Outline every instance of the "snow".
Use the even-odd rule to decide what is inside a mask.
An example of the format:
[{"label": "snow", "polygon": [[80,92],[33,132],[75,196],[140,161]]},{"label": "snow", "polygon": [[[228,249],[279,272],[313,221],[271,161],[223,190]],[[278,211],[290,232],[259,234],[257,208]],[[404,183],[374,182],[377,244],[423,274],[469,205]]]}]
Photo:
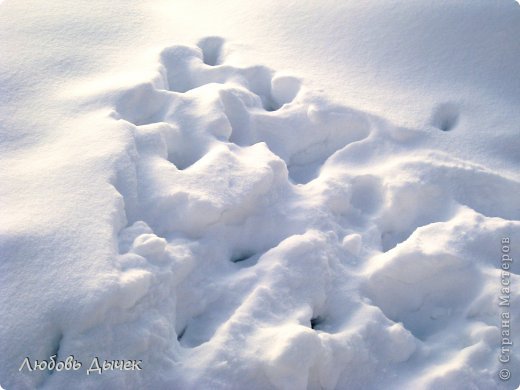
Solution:
[{"label": "snow", "polygon": [[[0,3],[0,205],[0,384],[7,389],[123,388],[182,389],[511,389],[520,386],[518,337],[514,330],[519,322],[520,178],[518,174],[520,105],[520,8],[513,0],[457,2],[385,1],[262,2],[255,5],[226,0],[214,4],[184,1],[87,2],[42,4],[28,0],[10,0]],[[510,291],[511,361],[499,362],[502,337],[501,258],[506,253],[513,257],[509,270]],[[40,361],[54,356],[63,361],[71,355],[84,366],[78,371],[19,370],[25,357]],[[86,373],[93,358],[142,361],[143,370]],[[512,372],[509,381],[498,378],[501,368]]]}]

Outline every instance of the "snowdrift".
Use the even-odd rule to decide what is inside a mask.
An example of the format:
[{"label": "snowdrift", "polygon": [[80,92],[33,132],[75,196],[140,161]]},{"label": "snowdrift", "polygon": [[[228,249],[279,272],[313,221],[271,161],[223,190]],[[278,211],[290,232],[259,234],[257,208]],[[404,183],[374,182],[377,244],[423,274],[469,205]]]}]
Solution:
[{"label": "snowdrift", "polygon": [[[183,17],[197,16],[200,23],[164,45],[167,35],[149,24],[173,4],[132,4],[113,26],[105,23],[124,6],[116,2],[107,12],[81,5],[76,12],[52,6],[24,17],[22,1],[0,4],[4,26],[13,14],[22,24],[13,32],[3,32],[3,47],[14,56],[0,63],[0,84],[6,92],[1,99],[2,225],[0,232],[0,384],[7,389],[123,388],[184,389],[513,389],[520,384],[520,349],[516,348],[515,324],[520,324],[519,289],[520,217],[518,163],[518,73],[520,9],[516,4],[388,2],[385,6],[325,3],[322,10],[312,3],[280,7],[277,14],[260,5],[248,11],[232,2],[204,7],[177,2],[179,28],[183,30]],[[273,42],[286,37],[301,54],[293,71],[273,68],[278,62],[290,67],[295,57],[276,58],[277,46],[272,46],[272,58],[258,32],[274,25]],[[349,15],[377,21],[365,47],[372,59],[363,76],[345,77],[360,71],[360,54],[351,37],[368,33]],[[82,365],[78,370],[22,369],[23,359],[65,361],[70,355]],[[308,52],[325,40],[331,45],[321,53],[347,46],[352,56],[342,51],[313,76],[315,58]],[[225,15],[233,5],[239,8],[232,21],[242,21],[244,40],[230,21],[223,21],[224,35],[207,35],[206,30],[220,30],[205,14]],[[399,53],[416,53],[405,79],[396,60],[383,64],[395,42],[403,38]],[[91,369],[95,359],[139,361],[138,370]],[[104,28],[100,34],[83,20],[68,37],[58,38],[69,15],[92,15],[92,25]],[[53,48],[49,53],[13,49],[25,38]],[[432,80],[440,71],[448,75],[439,83],[450,90],[426,89],[418,80]],[[454,66],[428,61],[438,51],[456,58]],[[25,76],[16,71],[28,59],[42,68]],[[342,86],[359,87],[356,93],[341,97]],[[514,342],[502,363],[504,338]],[[124,68],[133,49],[142,57]],[[381,81],[381,90],[372,103],[366,103]],[[79,50],[76,45],[90,37],[95,40]],[[416,105],[398,105],[412,95]],[[260,25],[265,15],[273,15],[267,27]],[[419,34],[405,39],[412,24]],[[286,24],[277,23],[281,16],[295,18]],[[493,103],[493,115],[480,107]],[[467,57],[458,51],[466,40]],[[258,48],[259,59],[250,55],[252,47]],[[43,85],[30,85],[43,74]],[[136,33],[124,24],[133,19]],[[120,45],[122,54],[114,55],[112,49]],[[261,22],[245,25],[257,15]],[[378,76],[384,64],[389,74]],[[438,9],[447,11],[439,22]],[[99,52],[101,57],[80,61]],[[504,67],[494,68],[497,57]],[[506,295],[510,306],[500,305]],[[329,28],[315,31],[324,22]]]}]

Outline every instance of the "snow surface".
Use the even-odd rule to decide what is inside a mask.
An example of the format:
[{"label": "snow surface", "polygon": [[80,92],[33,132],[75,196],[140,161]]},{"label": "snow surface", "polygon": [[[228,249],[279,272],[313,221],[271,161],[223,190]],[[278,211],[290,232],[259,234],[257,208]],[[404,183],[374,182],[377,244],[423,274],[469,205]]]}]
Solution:
[{"label": "snow surface", "polygon": [[[520,322],[520,267],[516,257],[511,269],[512,361],[500,364],[500,239],[510,237],[513,258],[520,252],[520,152],[520,8],[515,1],[344,1],[298,2],[176,1],[50,2],[6,0],[0,4],[0,200],[0,384],[7,389],[131,388],[184,389],[513,389],[520,385],[520,340],[514,330]],[[47,359],[55,353],[60,360],[72,355],[87,366],[94,359],[142,359],[143,370],[86,375],[86,368],[78,371],[18,371],[24,358]],[[502,382],[497,374],[504,366],[511,370],[511,380]]]}]

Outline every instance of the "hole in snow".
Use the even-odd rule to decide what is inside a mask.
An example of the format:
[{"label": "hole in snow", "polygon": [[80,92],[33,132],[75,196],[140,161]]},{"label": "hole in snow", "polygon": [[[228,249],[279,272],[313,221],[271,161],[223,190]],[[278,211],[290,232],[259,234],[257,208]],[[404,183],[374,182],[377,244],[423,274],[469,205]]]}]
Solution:
[{"label": "hole in snow", "polygon": [[[286,75],[275,75],[271,81],[270,102],[265,109],[268,111],[272,111],[280,109],[284,105],[292,102],[296,97],[300,90],[301,86],[301,82],[298,78]],[[274,110],[270,110],[271,106]]]},{"label": "hole in snow", "polygon": [[432,115],[431,124],[437,128],[443,131],[450,131],[455,128],[458,123],[459,119],[459,110],[457,106],[453,103],[443,103],[436,107]]},{"label": "hole in snow", "polygon": [[259,258],[260,258],[260,254],[258,254],[251,252],[246,251],[244,252],[238,252],[231,257],[231,262],[236,263],[240,263],[241,266],[250,266],[255,265]]},{"label": "hole in snow", "polygon": [[324,320],[326,319],[322,318],[324,317],[318,316],[310,319],[311,328],[317,330],[321,329],[320,328],[320,325],[323,324]]},{"label": "hole in snow", "polygon": [[323,165],[329,156],[325,157],[307,164],[301,165],[293,164],[287,166],[290,178],[294,183],[299,184],[307,184],[319,176],[320,170]]},{"label": "hole in snow", "polygon": [[168,155],[168,161],[170,161],[177,169],[181,171],[185,170],[189,168],[201,159],[197,156],[193,156],[196,158],[179,158],[178,156]]},{"label": "hole in snow", "polygon": [[202,50],[203,56],[203,62],[208,65],[213,66],[218,65],[221,61],[222,48],[224,43],[224,39],[220,37],[213,36],[211,37],[207,37],[198,42],[198,47]]},{"label": "hole in snow", "polygon": [[263,104],[264,109],[268,112],[272,112],[276,111],[280,109],[282,105],[278,104],[274,101],[271,99],[264,99],[266,100]]},{"label": "hole in snow", "polygon": [[181,341],[181,340],[183,337],[186,331],[187,327],[184,327],[180,332],[177,337],[177,340],[180,341]]}]

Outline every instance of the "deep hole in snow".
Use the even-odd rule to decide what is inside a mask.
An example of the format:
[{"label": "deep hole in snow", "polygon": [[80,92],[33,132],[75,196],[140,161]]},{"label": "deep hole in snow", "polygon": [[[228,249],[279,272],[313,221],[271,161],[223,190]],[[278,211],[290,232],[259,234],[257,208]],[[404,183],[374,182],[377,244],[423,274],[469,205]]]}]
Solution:
[{"label": "deep hole in snow", "polygon": [[311,328],[314,329],[319,329],[319,326],[323,323],[325,319],[323,317],[319,316],[318,316],[310,319]]},{"label": "deep hole in snow", "polygon": [[219,64],[221,60],[221,56],[222,48],[224,43],[224,39],[220,37],[213,36],[211,37],[207,37],[199,41],[198,46],[202,51],[203,55],[203,62],[208,65],[215,66]]}]

